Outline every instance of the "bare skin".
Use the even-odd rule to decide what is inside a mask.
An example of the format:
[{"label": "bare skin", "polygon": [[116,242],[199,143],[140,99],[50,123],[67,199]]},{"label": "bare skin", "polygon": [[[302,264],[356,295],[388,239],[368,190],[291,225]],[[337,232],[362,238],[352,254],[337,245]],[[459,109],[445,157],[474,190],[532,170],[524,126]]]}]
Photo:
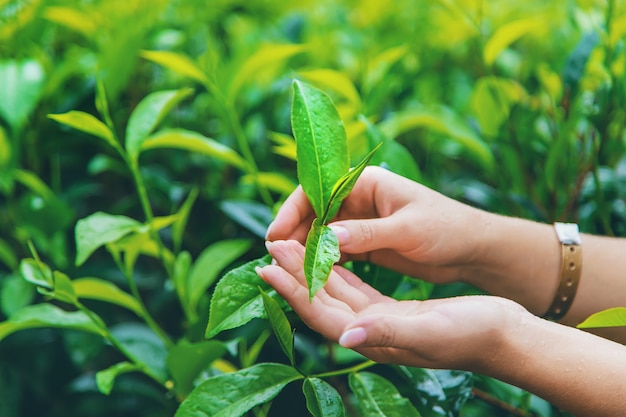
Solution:
[{"label": "bare skin", "polygon": [[[490,214],[459,203],[418,184],[377,168],[367,168],[332,224],[339,239],[344,259],[367,259],[407,274],[439,283],[465,281],[498,296],[459,297],[445,300],[397,301],[382,295],[342,267],[335,267],[327,285],[310,303],[302,271],[304,239],[314,215],[303,192],[299,188],[286,201],[268,232],[268,250],[277,263],[258,270],[259,275],[277,290],[312,329],[376,361],[423,367],[470,370],[492,376],[524,388],[580,416],[617,416],[626,408],[626,376],[621,372],[626,364],[626,347],[579,330],[544,320],[530,313],[543,314],[550,304],[559,280],[560,250],[552,226]],[[594,312],[626,303],[626,280],[622,279],[620,263],[626,263],[626,240],[584,235],[583,240],[583,271],[577,297],[562,323],[575,325]],[[605,335],[620,341],[626,340],[620,328]]]}]

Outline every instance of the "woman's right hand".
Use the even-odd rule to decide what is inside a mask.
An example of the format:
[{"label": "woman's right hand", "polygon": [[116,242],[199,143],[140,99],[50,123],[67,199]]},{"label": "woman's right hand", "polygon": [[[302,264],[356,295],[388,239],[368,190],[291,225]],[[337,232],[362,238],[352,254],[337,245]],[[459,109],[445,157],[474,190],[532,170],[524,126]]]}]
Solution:
[{"label": "woman's right hand", "polygon": [[[481,266],[476,264],[482,249],[481,230],[488,225],[492,215],[455,201],[420,184],[378,167],[366,167],[349,196],[345,199],[337,216],[330,225],[338,238],[344,260],[367,260],[405,274],[441,283],[463,279],[466,274],[472,274],[472,270]],[[271,241],[293,239],[304,243],[315,214],[302,188],[298,187],[285,202],[268,230],[267,239]]]}]

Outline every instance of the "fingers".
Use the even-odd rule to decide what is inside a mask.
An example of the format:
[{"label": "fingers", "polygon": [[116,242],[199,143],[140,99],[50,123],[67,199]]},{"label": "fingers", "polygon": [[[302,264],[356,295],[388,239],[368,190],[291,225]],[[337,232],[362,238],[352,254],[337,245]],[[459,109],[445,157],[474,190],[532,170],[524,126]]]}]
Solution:
[{"label": "fingers", "polygon": [[293,239],[304,242],[312,221],[315,215],[308,199],[304,193],[301,186],[298,186],[294,192],[286,199],[273,222],[268,228],[266,239],[271,241]]},{"label": "fingers", "polygon": [[[340,304],[355,312],[363,309],[371,303],[370,295],[377,298],[383,297],[382,295],[370,287],[349,271],[339,267],[335,267],[330,276],[323,291],[318,292],[319,298],[326,303],[338,306]],[[293,241],[275,241],[267,244],[268,250],[277,263],[297,281],[302,286],[308,289],[303,268],[304,258],[304,248],[299,242]],[[349,284],[344,277],[348,277],[357,286]]]},{"label": "fingers", "polygon": [[381,218],[350,220],[344,220],[331,223],[329,226],[337,236],[342,252],[353,254],[365,253],[387,248],[394,248],[397,244],[399,237],[406,233],[407,225],[402,223],[401,219],[390,216]]}]

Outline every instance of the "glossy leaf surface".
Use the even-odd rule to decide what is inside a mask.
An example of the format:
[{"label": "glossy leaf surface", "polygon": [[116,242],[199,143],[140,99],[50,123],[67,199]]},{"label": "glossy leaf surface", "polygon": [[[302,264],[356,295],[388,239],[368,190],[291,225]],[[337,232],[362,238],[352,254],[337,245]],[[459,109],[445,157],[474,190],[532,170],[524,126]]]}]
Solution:
[{"label": "glossy leaf surface", "polygon": [[345,410],[342,399],[336,389],[322,379],[316,378],[307,378],[303,384],[303,392],[305,396],[307,408],[314,417],[341,417],[345,416]]},{"label": "glossy leaf surface", "polygon": [[80,311],[68,312],[61,309],[51,304],[46,303],[27,306],[14,313],[7,321],[0,323],[0,340],[17,331],[26,329],[48,327],[62,328],[80,330],[102,335],[100,328],[84,313]]},{"label": "glossy leaf surface", "polygon": [[234,328],[244,325],[254,318],[265,318],[266,316],[261,295],[259,291],[259,287],[266,291],[268,295],[273,296],[277,293],[256,274],[255,267],[262,267],[269,264],[271,259],[268,255],[262,258],[254,260],[230,271],[219,281],[215,288],[211,301],[209,320],[205,337],[210,338],[225,330]]},{"label": "glossy leaf surface", "polygon": [[337,111],[330,98],[322,91],[295,80],[293,84],[294,95],[291,118],[293,131],[297,148],[297,165],[298,179],[311,203],[317,217],[323,217],[334,186],[337,182],[349,169],[349,159],[345,129]]},{"label": "glossy leaf surface", "polygon": [[241,416],[256,405],[262,404],[274,398],[290,382],[303,378],[300,373],[291,367],[279,364],[261,363],[237,372],[221,375],[207,379],[197,387],[181,405],[175,415],[177,417],[236,417]]},{"label": "glossy leaf surface", "polygon": [[199,256],[191,268],[186,286],[187,300],[187,306],[191,312],[196,311],[200,298],[205,294],[207,290],[217,279],[219,274],[224,268],[237,259],[250,249],[251,245],[251,241],[244,239],[234,239],[217,242],[206,248]]},{"label": "glossy leaf surface", "polygon": [[137,106],[132,113],[129,118],[126,130],[126,149],[132,161],[137,159],[143,142],[160,123],[167,114],[180,102],[192,94],[193,89],[180,89],[154,92],[145,97]]},{"label": "glossy leaf surface", "polygon": [[109,395],[113,389],[114,383],[117,377],[122,374],[130,372],[140,371],[141,370],[138,366],[133,364],[129,362],[120,362],[108,368],[103,370],[96,373],[96,383],[99,391],[105,395]]},{"label": "glossy leaf surface", "polygon": [[75,235],[77,251],[76,256],[76,265],[81,266],[95,250],[104,245],[115,241],[132,232],[138,230],[142,224],[135,220],[125,216],[113,215],[101,212],[97,212],[89,216],[78,221],[76,225]]},{"label": "glossy leaf surface", "polygon": [[579,328],[592,328],[615,327],[619,327],[626,326],[626,308],[622,307],[615,307],[593,314],[577,326]]},{"label": "glossy leaf surface", "polygon": [[351,389],[354,393],[363,414],[369,417],[379,416],[380,417],[420,417],[420,414],[407,398],[403,397],[392,383],[383,377],[373,373],[363,372],[361,373],[351,374],[349,378],[349,384]]},{"label": "glossy leaf surface", "polygon": [[288,358],[293,367],[295,362],[294,345],[294,338],[292,328],[285,314],[277,301],[275,300],[260,289],[260,292],[262,297],[264,309],[273,330],[283,351]]},{"label": "glossy leaf surface", "polygon": [[141,308],[136,299],[126,292],[122,290],[111,282],[98,278],[86,277],[76,279],[72,281],[74,290],[78,298],[90,299],[102,301],[120,306],[130,310],[139,315],[141,314]]},{"label": "glossy leaf surface", "polygon": [[315,219],[308,234],[305,246],[304,270],[309,290],[309,298],[312,299],[319,289],[325,285],[335,262],[339,261],[340,257],[339,243],[335,234],[329,227],[321,223],[320,219]]}]

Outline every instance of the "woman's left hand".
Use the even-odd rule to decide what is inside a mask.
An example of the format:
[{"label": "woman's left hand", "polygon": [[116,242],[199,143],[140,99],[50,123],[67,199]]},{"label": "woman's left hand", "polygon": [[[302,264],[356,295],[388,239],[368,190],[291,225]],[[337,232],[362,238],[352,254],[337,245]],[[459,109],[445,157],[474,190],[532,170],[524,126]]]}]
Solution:
[{"label": "woman's left hand", "polygon": [[422,301],[399,301],[383,295],[342,266],[335,266],[325,287],[319,291],[311,303],[303,271],[304,248],[298,241],[275,241],[268,244],[268,249],[277,264],[264,267],[258,270],[259,276],[272,286],[286,300],[309,327],[345,347],[351,348],[374,361],[429,368],[461,369],[479,371],[498,349],[498,344],[506,341],[506,330],[515,327],[515,322],[531,316],[525,309],[512,301],[494,296],[470,296]]}]

